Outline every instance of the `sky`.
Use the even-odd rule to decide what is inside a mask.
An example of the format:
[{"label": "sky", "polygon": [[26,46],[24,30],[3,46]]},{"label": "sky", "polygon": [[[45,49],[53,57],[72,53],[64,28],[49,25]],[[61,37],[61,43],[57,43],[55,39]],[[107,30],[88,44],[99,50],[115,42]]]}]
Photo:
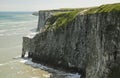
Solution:
[{"label": "sky", "polygon": [[33,11],[44,10],[51,9],[66,8],[81,8],[85,7],[98,6],[104,4],[118,3],[119,2],[120,4],[120,0],[0,0],[0,11]]}]

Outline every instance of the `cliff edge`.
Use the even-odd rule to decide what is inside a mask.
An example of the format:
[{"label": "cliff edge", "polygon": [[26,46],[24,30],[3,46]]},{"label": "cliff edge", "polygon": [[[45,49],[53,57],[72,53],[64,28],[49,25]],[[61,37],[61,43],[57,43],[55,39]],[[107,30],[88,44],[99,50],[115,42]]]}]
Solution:
[{"label": "cliff edge", "polygon": [[39,11],[39,15],[38,28],[37,26],[38,33],[35,34],[31,37],[25,36],[27,37],[23,37],[23,48],[22,57],[24,57],[25,53],[28,52],[30,59],[31,57],[34,62],[36,62],[60,68],[71,70],[71,69],[75,71],[79,72],[82,74],[82,78],[120,78],[120,49],[120,3],[115,3],[117,4],[111,4],[99,6],[99,7],[70,9],[60,10],[51,10]]}]

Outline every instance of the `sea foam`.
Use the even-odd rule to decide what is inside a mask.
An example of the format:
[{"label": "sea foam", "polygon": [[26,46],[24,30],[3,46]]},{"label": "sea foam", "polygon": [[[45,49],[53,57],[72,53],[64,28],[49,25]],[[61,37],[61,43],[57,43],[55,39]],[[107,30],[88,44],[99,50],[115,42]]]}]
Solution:
[{"label": "sea foam", "polygon": [[9,64],[17,62],[17,60],[13,60],[15,61],[10,61],[5,63],[1,63],[0,66],[8,65]]},{"label": "sea foam", "polygon": [[37,32],[32,32],[28,35],[27,36],[27,37],[32,38],[37,34],[39,33]]},{"label": "sea foam", "polygon": [[[53,76],[56,76],[56,78],[58,77],[62,77],[62,78],[80,78],[80,74],[77,73],[67,73],[63,71],[60,71],[53,68],[48,67],[41,64],[36,63],[32,62],[32,59],[29,58],[29,59],[28,58],[22,59],[20,60],[20,62],[30,66],[29,65],[35,68],[39,68],[43,70],[48,71],[48,72],[53,74]],[[53,77],[53,78],[55,78],[55,77]],[[52,78],[52,77],[51,78]]]}]

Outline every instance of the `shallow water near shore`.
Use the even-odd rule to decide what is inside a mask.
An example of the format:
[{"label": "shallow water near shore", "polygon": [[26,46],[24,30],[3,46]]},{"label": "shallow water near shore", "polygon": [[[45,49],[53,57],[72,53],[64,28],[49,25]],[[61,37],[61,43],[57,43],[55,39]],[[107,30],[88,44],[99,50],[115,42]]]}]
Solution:
[{"label": "shallow water near shore", "polygon": [[32,31],[36,29],[38,20],[37,19],[38,17],[32,15],[32,12],[0,12],[0,78],[51,78],[80,78],[80,75],[76,73],[75,74],[67,73],[60,71],[44,66],[40,64],[34,63],[30,60],[32,59],[24,59],[20,58],[22,47],[22,37],[28,34]]}]

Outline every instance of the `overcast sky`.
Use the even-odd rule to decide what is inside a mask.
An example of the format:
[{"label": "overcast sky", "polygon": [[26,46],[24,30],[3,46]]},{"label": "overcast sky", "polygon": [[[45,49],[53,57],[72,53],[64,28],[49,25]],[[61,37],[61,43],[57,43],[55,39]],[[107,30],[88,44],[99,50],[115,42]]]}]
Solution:
[{"label": "overcast sky", "polygon": [[96,6],[104,4],[112,3],[116,3],[120,2],[120,0],[0,0],[0,11],[35,11],[47,9],[51,9],[64,8],[76,8],[85,7]]}]

